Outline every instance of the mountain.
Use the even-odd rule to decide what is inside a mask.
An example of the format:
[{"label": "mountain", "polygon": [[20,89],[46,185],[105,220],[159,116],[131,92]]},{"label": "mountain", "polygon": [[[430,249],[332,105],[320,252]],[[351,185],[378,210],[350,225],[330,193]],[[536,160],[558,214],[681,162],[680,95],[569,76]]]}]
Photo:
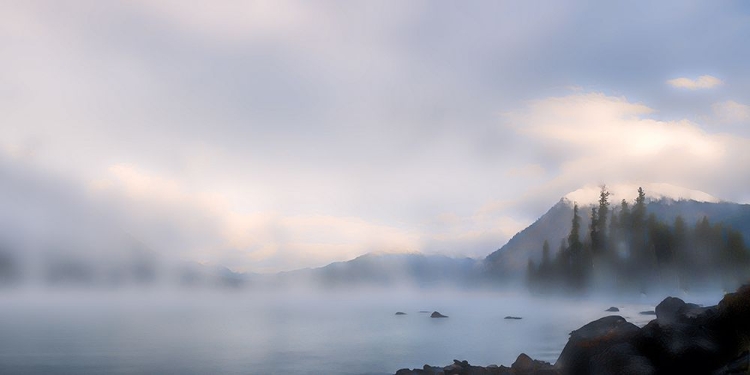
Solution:
[{"label": "mountain", "polygon": [[[697,190],[690,189],[666,183],[644,183],[640,184],[621,184],[607,185],[606,188],[610,194],[609,201],[614,205],[618,205],[622,198],[631,203],[637,195],[638,188],[642,188],[649,199],[655,201],[665,199],[679,201],[687,201],[691,200],[699,202],[718,203],[719,199],[707,193]],[[587,185],[565,195],[563,198],[571,202],[577,203],[581,206],[586,206],[598,204],[599,195],[601,186],[593,185]]]},{"label": "mountain", "polygon": [[470,258],[453,258],[442,255],[430,255],[418,253],[402,253],[398,254],[378,253],[369,253],[348,261],[332,263],[324,267],[284,272],[274,275],[269,275],[265,281],[268,286],[276,287],[301,286],[299,285],[328,288],[371,287],[407,286],[426,287],[451,286],[456,287],[470,286],[481,274],[481,261]]},{"label": "mountain", "polygon": [[[541,260],[543,243],[546,239],[549,243],[551,256],[556,255],[562,241],[566,239],[570,231],[574,203],[579,204],[579,214],[581,218],[581,238],[587,238],[590,220],[591,208],[599,199],[599,187],[586,187],[570,193],[563,197],[542,216],[532,224],[512,237],[504,246],[487,256],[484,260],[485,269],[490,274],[507,278],[516,278],[524,275],[529,258],[538,264]],[[694,225],[705,216],[713,223],[721,223],[742,233],[746,243],[750,243],[750,205],[721,201],[705,193],[664,184],[649,184],[644,186],[647,200],[646,210],[648,215],[653,213],[660,221],[672,223],[678,215],[682,216],[688,226]],[[631,206],[637,190],[637,186],[618,185],[607,189],[613,193],[610,197],[610,209],[619,210],[620,200],[625,199]]]},{"label": "mountain", "polygon": [[561,241],[567,237],[571,227],[571,221],[573,210],[571,203],[563,198],[532,224],[516,234],[503,247],[488,255],[484,260],[484,265],[489,272],[505,277],[518,277],[525,271],[529,257],[537,262],[541,259],[542,247],[545,240],[549,242],[552,253],[556,252]]}]

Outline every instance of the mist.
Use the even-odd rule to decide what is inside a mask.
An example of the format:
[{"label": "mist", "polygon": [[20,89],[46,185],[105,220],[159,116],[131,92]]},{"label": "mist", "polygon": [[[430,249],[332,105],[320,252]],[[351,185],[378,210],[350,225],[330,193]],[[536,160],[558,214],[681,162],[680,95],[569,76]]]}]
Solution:
[{"label": "mist", "polygon": [[[0,373],[194,373],[393,374],[400,369],[465,359],[476,365],[511,365],[522,353],[555,364],[573,331],[614,311],[639,328],[673,324],[669,319],[651,323],[660,301],[671,295],[702,306],[685,305],[690,314],[710,312],[723,295],[750,281],[750,95],[749,7],[743,2],[670,1],[603,4],[586,1],[471,2],[203,1],[0,1],[0,269]],[[603,183],[613,187],[611,210],[601,210],[596,197]],[[711,342],[690,336],[680,348]],[[576,204],[581,211],[576,234],[572,229]],[[728,352],[714,365],[726,365]],[[647,194],[635,200],[640,186]]]},{"label": "mist", "polygon": [[[591,319],[604,315],[609,302],[572,301],[530,297],[515,293],[464,292],[438,290],[429,292],[398,289],[362,292],[327,292],[293,291],[245,294],[234,291],[135,291],[114,293],[101,291],[69,291],[32,295],[16,293],[4,294],[1,324],[4,333],[0,346],[5,356],[1,366],[8,372],[38,373],[49,369],[86,374],[116,371],[178,373],[265,373],[286,372],[314,375],[324,369],[333,374],[386,374],[406,366],[413,366],[414,361],[440,363],[447,357],[460,357],[475,363],[511,363],[520,351],[551,362],[556,359],[570,332]],[[640,311],[653,309],[653,304],[627,304],[621,311],[635,321],[646,322]],[[433,310],[448,315],[447,319],[429,318]],[[524,317],[520,320],[505,320],[509,315]],[[407,315],[393,315],[400,311]]]}]

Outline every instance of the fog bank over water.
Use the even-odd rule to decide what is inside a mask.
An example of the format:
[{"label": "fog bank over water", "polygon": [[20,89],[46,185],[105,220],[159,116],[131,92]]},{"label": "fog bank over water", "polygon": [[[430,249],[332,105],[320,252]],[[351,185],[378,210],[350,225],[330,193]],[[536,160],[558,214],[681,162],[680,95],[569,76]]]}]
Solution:
[{"label": "fog bank over water", "polygon": [[[749,276],[750,272],[750,99],[750,4],[740,1],[594,2],[590,1],[456,2],[381,0],[375,2],[271,0],[243,1],[160,0],[94,1],[0,1],[0,373],[311,374],[392,374],[398,369],[465,359],[477,364],[511,364],[520,352],[554,362],[571,331],[617,307],[622,315],[640,326],[659,300],[670,295],[708,305]],[[602,184],[612,184],[611,206],[588,207]],[[631,210],[636,187],[644,187],[650,200]],[[432,310],[449,318],[430,319]]]},{"label": "fog bank over water", "polygon": [[[611,306],[620,307],[618,314],[641,326],[653,317],[638,313],[655,308],[657,297],[620,300],[616,298],[571,299],[531,297],[522,293],[474,292],[438,290],[429,291],[400,289],[351,292],[259,292],[191,290],[169,291],[152,289],[112,292],[78,290],[5,293],[0,319],[0,328],[4,333],[0,339],[0,369],[10,372],[38,373],[73,372],[83,374],[133,372],[185,373],[278,373],[319,374],[322,369],[331,374],[392,374],[398,368],[420,366],[425,363],[442,363],[456,357],[477,364],[511,364],[519,353],[524,352],[535,358],[554,362],[568,338],[569,332],[594,319],[611,314],[603,311]],[[689,296],[688,301],[710,304],[718,302],[720,294],[702,299]],[[428,317],[432,311],[439,311],[449,318],[435,319]],[[518,316],[522,320],[506,320],[505,316]],[[395,315],[399,310],[407,315]]]}]

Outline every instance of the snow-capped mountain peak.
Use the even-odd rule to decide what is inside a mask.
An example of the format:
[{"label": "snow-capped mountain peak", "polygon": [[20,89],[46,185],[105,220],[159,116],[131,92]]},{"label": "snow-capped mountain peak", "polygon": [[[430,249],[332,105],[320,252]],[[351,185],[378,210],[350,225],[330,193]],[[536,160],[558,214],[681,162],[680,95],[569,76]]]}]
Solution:
[{"label": "snow-capped mountain peak", "polygon": [[[666,183],[645,183],[641,184],[619,184],[607,185],[607,189],[610,193],[609,202],[616,204],[624,199],[630,203],[634,201],[637,196],[637,191],[638,187],[642,187],[648,199],[654,200],[667,199],[671,199],[676,201],[683,200],[693,200],[701,202],[719,203],[719,199],[707,193]],[[587,185],[564,196],[563,200],[572,203],[576,203],[580,206],[592,205],[598,203],[600,190],[600,186],[596,185]]]}]

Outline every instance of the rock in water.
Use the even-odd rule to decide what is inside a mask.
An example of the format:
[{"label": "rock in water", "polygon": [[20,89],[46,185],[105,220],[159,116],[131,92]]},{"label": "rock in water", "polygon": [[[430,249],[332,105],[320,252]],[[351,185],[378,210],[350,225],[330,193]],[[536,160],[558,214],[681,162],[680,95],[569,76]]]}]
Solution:
[{"label": "rock in water", "polygon": [[400,312],[396,312],[395,315],[408,315],[404,312],[398,311]]},{"label": "rock in water", "polygon": [[511,316],[507,316],[503,319],[510,320],[521,320],[522,318],[523,317]]},{"label": "rock in water", "polygon": [[611,307],[605,310],[607,312],[618,312],[620,311],[619,308],[612,306],[614,307]]},{"label": "rock in water", "polygon": [[656,315],[656,312],[652,310],[648,310],[650,311],[642,311],[638,313],[641,315]]},{"label": "rock in water", "polygon": [[[570,338],[554,366],[544,362],[534,360],[522,353],[511,368],[492,366],[471,366],[465,361],[454,360],[454,364],[441,368],[426,366],[422,369],[401,369],[396,374],[401,375],[588,375],[710,374],[717,375],[729,375],[750,374],[750,355],[747,351],[750,335],[750,284],[726,295],[717,306],[703,307],[670,297],[658,305],[655,312],[647,312],[647,316],[656,313],[656,318],[641,329],[619,316],[608,316],[589,323],[571,333]],[[436,311],[431,317],[446,317]]]},{"label": "rock in water", "polygon": [[437,311],[433,311],[430,317],[433,318],[447,318],[448,316],[442,314]]}]

